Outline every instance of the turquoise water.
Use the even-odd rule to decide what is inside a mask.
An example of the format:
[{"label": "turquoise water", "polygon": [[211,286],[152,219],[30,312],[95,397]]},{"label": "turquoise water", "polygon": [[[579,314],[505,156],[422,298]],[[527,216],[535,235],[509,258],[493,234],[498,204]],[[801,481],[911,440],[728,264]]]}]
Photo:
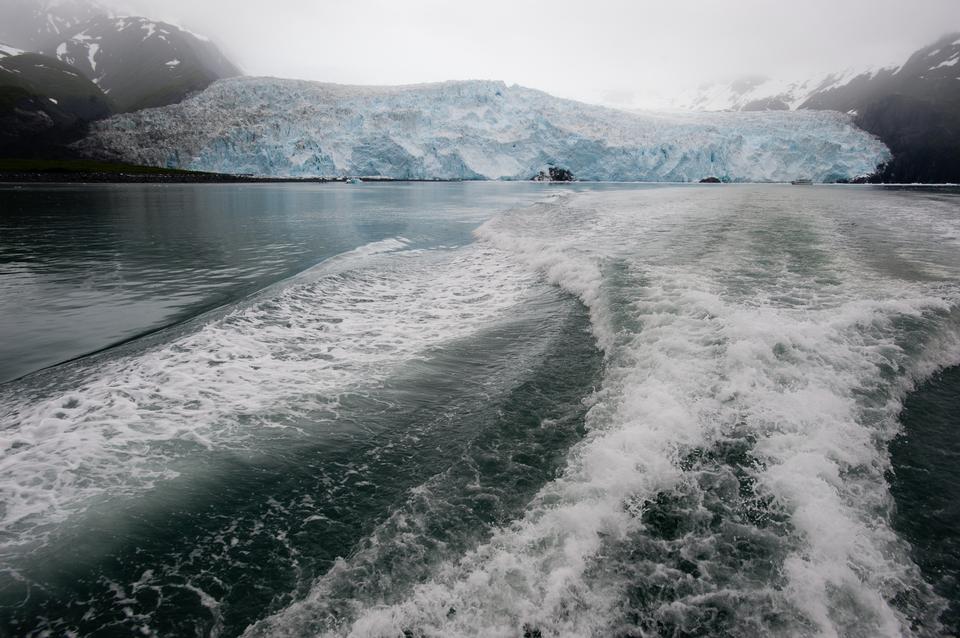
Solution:
[{"label": "turquoise water", "polygon": [[395,636],[778,635],[953,635],[957,629],[957,440],[953,426],[960,358],[960,195],[951,190],[897,190],[866,187],[546,185],[466,184],[30,187],[0,189],[2,349],[0,492],[0,630],[11,635]]}]

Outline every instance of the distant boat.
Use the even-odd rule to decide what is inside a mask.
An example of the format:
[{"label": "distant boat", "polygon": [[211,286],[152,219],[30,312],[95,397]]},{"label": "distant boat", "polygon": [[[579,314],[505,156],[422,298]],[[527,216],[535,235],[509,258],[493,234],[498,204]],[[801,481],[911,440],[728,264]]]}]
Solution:
[{"label": "distant boat", "polygon": [[792,186],[793,185],[812,185],[813,183],[811,179],[801,178],[803,179],[799,179],[791,181]]}]

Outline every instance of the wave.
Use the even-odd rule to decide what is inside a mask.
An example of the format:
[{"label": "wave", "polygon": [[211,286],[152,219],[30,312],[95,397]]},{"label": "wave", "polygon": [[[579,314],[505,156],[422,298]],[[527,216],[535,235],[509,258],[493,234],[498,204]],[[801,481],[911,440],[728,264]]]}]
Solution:
[{"label": "wave", "polygon": [[[571,450],[564,473],[541,490],[519,518],[464,555],[446,561],[398,603],[370,597],[347,618],[318,615],[331,573],[318,580],[307,598],[252,626],[246,635],[454,636],[717,635],[935,636],[943,630],[937,619],[945,604],[923,580],[905,542],[891,530],[887,443],[895,434],[903,398],[915,384],[943,367],[960,363],[960,292],[955,283],[957,258],[934,247],[949,218],[925,203],[868,190],[839,205],[825,192],[744,191],[742,197],[689,190],[682,200],[665,191],[569,195],[494,218],[476,231],[491,258],[512,261],[579,298],[589,309],[593,333],[604,352],[603,386],[588,397],[587,436]],[[886,220],[878,213],[892,207],[902,212]]]},{"label": "wave", "polygon": [[441,344],[467,336],[501,318],[531,295],[536,279],[525,272],[499,267],[489,254],[494,248],[473,246],[457,250],[412,250],[402,237],[368,244],[329,260],[242,303],[150,339],[7,384],[0,405],[0,503],[0,551],[11,559],[43,544],[62,522],[87,512],[103,510],[104,503],[145,494],[161,482],[204,470],[198,456],[215,449],[253,456],[284,445],[321,436],[336,421],[343,397],[366,392],[401,366],[424,357]]}]

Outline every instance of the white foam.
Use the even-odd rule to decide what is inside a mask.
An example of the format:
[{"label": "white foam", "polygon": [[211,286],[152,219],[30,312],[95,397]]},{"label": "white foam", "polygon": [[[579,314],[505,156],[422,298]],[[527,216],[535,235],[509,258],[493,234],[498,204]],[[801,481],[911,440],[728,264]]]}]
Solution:
[{"label": "white foam", "polygon": [[[709,193],[689,190],[689,199],[700,203],[686,208],[652,193],[646,196],[582,195],[502,216],[483,225],[477,235],[587,303],[606,358],[603,388],[591,398],[587,437],[573,449],[563,476],[544,487],[519,521],[496,532],[491,540],[441,569],[398,604],[363,606],[350,624],[326,627],[331,634],[357,636],[401,635],[405,630],[443,636],[515,636],[525,624],[557,637],[612,634],[626,583],[610,568],[606,581],[590,574],[590,567],[604,561],[602,549],[645,530],[641,515],[658,494],[699,487],[680,461],[689,450],[709,449],[736,431],[747,430],[754,439],[756,488],[787,515],[791,532],[783,540],[782,585],[734,582],[724,591],[735,599],[766,598],[797,625],[783,630],[799,634],[900,636],[909,632],[909,621],[888,601],[905,588],[929,596],[905,546],[889,527],[885,442],[894,435],[901,399],[914,382],[940,367],[960,362],[955,313],[960,297],[957,285],[898,279],[875,269],[840,230],[843,218],[815,206],[784,222],[765,220],[763,209],[732,217],[724,243],[713,249],[710,227],[726,219],[711,216]],[[311,611],[326,592],[322,578],[308,597],[249,629],[249,635],[294,636],[322,625]],[[790,223],[811,236],[796,248],[816,247],[824,252],[794,260],[782,245],[770,256],[762,252],[770,234]],[[891,237],[930,232],[933,224],[945,222],[916,213],[907,232],[894,219],[888,229]],[[900,326],[905,320],[925,327],[923,352],[907,352]],[[710,598],[693,596],[668,603],[676,616]],[[818,275],[802,271],[817,258],[825,260]]]},{"label": "white foam", "polygon": [[0,512],[4,546],[42,541],[44,531],[101,499],[135,495],[178,474],[177,458],[201,447],[257,451],[259,437],[304,436],[296,422],[298,414],[335,414],[339,395],[383,380],[393,366],[428,355],[431,347],[463,337],[500,318],[526,296],[535,278],[521,270],[505,268],[489,255],[495,248],[474,246],[450,252],[404,252],[407,241],[401,238],[372,243],[330,260],[248,305],[241,306],[170,342],[142,351],[80,367],[61,389],[9,392],[0,402],[0,491],[5,506]]}]

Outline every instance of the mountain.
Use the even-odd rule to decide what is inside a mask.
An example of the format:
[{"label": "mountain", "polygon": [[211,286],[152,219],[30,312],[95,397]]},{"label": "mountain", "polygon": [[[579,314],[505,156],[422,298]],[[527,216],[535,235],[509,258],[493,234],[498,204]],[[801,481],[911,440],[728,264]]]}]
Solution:
[{"label": "mountain", "polygon": [[0,42],[0,59],[10,56],[22,55],[25,51]]},{"label": "mountain", "polygon": [[97,3],[89,0],[1,0],[0,5],[0,41],[27,51],[38,52],[48,52],[68,35],[75,32],[78,26],[94,18],[110,15],[109,11]]},{"label": "mountain", "polygon": [[874,68],[851,68],[841,72],[821,75],[801,81],[784,81],[760,75],[743,76],[730,82],[718,82],[704,84],[691,91],[682,91],[668,103],[669,108],[677,110],[712,111],[730,110],[735,111],[780,110],[795,110],[818,94],[843,86],[855,78],[868,78],[892,69]]},{"label": "mountain", "polygon": [[69,141],[82,135],[88,122],[108,116],[112,113],[112,107],[108,99],[99,88],[72,67],[54,58],[33,53],[24,53],[5,45],[0,45],[0,154],[7,155],[35,156],[64,141]]},{"label": "mountain", "polygon": [[822,91],[812,96],[800,106],[805,109],[828,109],[853,112],[858,126],[880,137],[892,151],[894,158],[881,169],[877,178],[886,182],[960,182],[960,63],[960,33],[953,33],[914,53],[902,66],[869,76],[860,76],[841,86]]},{"label": "mountain", "polygon": [[202,90],[218,79],[240,75],[240,70],[227,59],[211,41],[176,26],[139,17],[111,17],[101,16],[80,24],[72,34],[52,48],[57,57],[81,70],[108,94],[122,112],[172,104],[195,92]]},{"label": "mountain", "polygon": [[680,95],[672,104],[676,108],[695,110],[755,110],[778,109],[831,110],[852,114],[856,125],[877,136],[890,148],[894,157],[879,170],[873,179],[886,182],[960,182],[960,39],[960,33],[952,33],[915,52],[902,65],[845,71],[810,81],[788,83],[761,77],[747,77],[728,84],[710,84]]},{"label": "mountain", "polygon": [[0,40],[20,49],[54,56],[79,70],[108,94],[119,111],[126,111],[170,104],[203,89],[217,79],[240,75],[241,71],[227,59],[211,41],[177,26],[140,17],[118,17],[97,3],[89,0],[1,0],[0,5]]},{"label": "mountain", "polygon": [[899,94],[939,102],[954,102],[960,95],[960,33],[953,33],[945,36],[912,54],[906,62],[898,67],[891,67],[872,74],[861,74],[840,85],[829,87],[810,96],[799,108],[843,110],[857,109],[892,94]]},{"label": "mountain", "polygon": [[636,114],[559,99],[538,91],[496,82],[472,81],[393,87],[360,87],[267,78],[237,78],[218,81],[203,92],[179,104],[117,116],[94,125],[90,135],[74,148],[90,156],[175,168],[277,176],[377,175],[395,178],[494,179],[529,179],[552,163],[570,169],[578,178],[595,180],[694,181],[710,175],[729,181],[784,181],[803,176],[828,182],[867,174],[890,156],[881,142],[854,127],[847,115],[825,112],[783,112],[684,114]]}]

